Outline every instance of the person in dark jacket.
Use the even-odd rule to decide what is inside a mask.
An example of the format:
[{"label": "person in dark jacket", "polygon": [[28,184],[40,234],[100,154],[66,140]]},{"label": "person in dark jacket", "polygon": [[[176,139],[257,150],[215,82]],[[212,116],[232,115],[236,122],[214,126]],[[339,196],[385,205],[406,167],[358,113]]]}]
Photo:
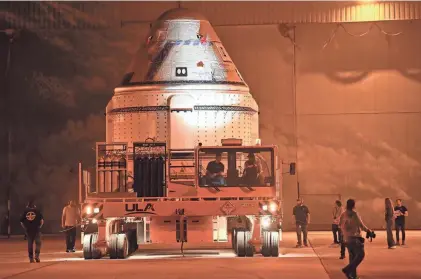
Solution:
[{"label": "person in dark jacket", "polygon": [[[30,201],[27,206],[22,215],[20,219],[21,226],[23,227],[26,233],[28,244],[28,254],[30,262],[33,263],[35,259],[36,262],[40,262],[40,258],[39,258],[41,246],[41,237],[40,230],[44,223],[44,219],[41,212],[37,209],[33,201]],[[35,257],[34,259],[34,254],[33,247],[35,241]]]},{"label": "person in dark jacket", "polygon": [[340,224],[341,230],[343,234],[343,239],[346,243],[348,249],[349,257],[349,264],[341,270],[348,279],[354,279],[358,278],[357,273],[357,268],[362,262],[365,256],[364,245],[364,239],[361,233],[361,230],[368,232],[371,230],[365,226],[361,219],[359,215],[355,210],[355,201],[352,199],[348,199],[346,206],[346,211],[341,215],[340,220]]},{"label": "person in dark jacket", "polygon": [[387,238],[388,248],[391,249],[395,249],[396,245],[393,236],[393,228],[395,216],[394,213],[394,208],[392,200],[390,198],[386,198],[385,201],[385,216],[386,226]]}]

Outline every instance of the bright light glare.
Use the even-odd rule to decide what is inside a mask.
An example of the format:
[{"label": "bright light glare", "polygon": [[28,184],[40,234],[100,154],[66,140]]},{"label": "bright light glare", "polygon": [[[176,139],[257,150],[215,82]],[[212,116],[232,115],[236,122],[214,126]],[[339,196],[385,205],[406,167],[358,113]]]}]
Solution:
[{"label": "bright light glare", "polygon": [[86,207],[86,212],[87,214],[91,214],[92,212],[92,208],[93,207],[90,206]]},{"label": "bright light glare", "polygon": [[262,206],[262,210],[265,211],[269,210],[268,209],[268,204],[267,206],[266,204]]},{"label": "bright light glare", "polygon": [[262,218],[262,222],[261,223],[263,228],[267,228],[269,227],[271,222],[270,217],[265,216],[265,217]]},{"label": "bright light glare", "polygon": [[278,207],[276,203],[275,202],[271,202],[269,206],[270,210],[272,213],[277,211]]},{"label": "bright light glare", "polygon": [[95,219],[92,219],[92,223],[95,224],[97,223],[97,219],[93,218]]},{"label": "bright light glare", "polygon": [[94,208],[94,213],[99,213],[100,209],[99,211],[99,208]]}]

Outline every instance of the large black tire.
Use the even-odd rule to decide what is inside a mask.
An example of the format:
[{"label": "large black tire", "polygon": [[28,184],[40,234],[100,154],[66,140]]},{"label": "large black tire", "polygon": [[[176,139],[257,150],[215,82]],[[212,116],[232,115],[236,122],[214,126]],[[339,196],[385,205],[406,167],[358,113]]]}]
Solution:
[{"label": "large black tire", "polygon": [[237,228],[233,228],[232,230],[231,239],[232,248],[236,253],[236,240]]},{"label": "large black tire", "polygon": [[100,250],[94,247],[97,242],[98,238],[98,233],[93,233],[95,234],[92,234],[91,248],[92,254],[92,258],[95,259],[100,259],[102,256],[102,254]]},{"label": "large black tire", "polygon": [[83,253],[84,259],[92,259],[92,249],[91,251],[92,243],[92,234],[85,234],[83,240]]},{"label": "large black tire", "polygon": [[264,231],[263,234],[263,239],[262,248],[261,252],[264,257],[270,257],[271,255],[271,247],[270,249],[271,241],[271,235],[269,231]]},{"label": "large black tire", "polygon": [[261,252],[264,257],[278,257],[279,255],[279,232],[275,231],[265,231],[263,233],[263,237],[262,250]]},{"label": "large black tire", "polygon": [[135,230],[129,230],[126,235],[127,235],[127,237],[129,245],[129,252],[127,253],[131,254],[137,250],[138,249],[137,238],[137,231]]},{"label": "large black tire", "polygon": [[246,255],[245,234],[247,233],[244,231],[237,231],[236,238],[236,253],[238,257],[245,257]]},{"label": "large black tire", "polygon": [[118,252],[117,254],[118,249],[117,248],[118,238],[118,234],[112,234],[111,236],[110,234],[109,247],[109,253],[110,259],[117,259],[118,257]]},{"label": "large black tire", "polygon": [[271,256],[274,257],[279,257],[279,232],[277,231],[273,231],[270,233],[271,237]]},{"label": "large black tire", "polygon": [[254,255],[254,247],[249,242],[252,238],[252,232],[248,231],[246,231],[245,234],[245,256],[248,257],[253,257]]},{"label": "large black tire", "polygon": [[129,246],[129,245],[126,234],[124,233],[117,235],[117,255],[119,259],[124,259],[128,256]]}]

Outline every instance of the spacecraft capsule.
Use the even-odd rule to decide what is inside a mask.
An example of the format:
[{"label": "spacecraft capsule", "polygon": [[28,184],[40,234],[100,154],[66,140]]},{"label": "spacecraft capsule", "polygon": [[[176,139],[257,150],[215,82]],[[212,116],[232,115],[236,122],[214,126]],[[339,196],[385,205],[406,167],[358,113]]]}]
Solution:
[{"label": "spacecraft capsule", "polygon": [[200,142],[204,145],[220,145],[223,138],[241,138],[244,145],[253,145],[259,137],[258,132],[258,107],[239,71],[208,20],[202,15],[184,8],[177,8],[165,12],[153,23],[149,32],[140,47],[121,83],[115,90],[112,98],[107,107],[106,142],[142,142],[149,137],[153,137],[159,142],[166,142],[169,149],[179,149],[194,148]]}]

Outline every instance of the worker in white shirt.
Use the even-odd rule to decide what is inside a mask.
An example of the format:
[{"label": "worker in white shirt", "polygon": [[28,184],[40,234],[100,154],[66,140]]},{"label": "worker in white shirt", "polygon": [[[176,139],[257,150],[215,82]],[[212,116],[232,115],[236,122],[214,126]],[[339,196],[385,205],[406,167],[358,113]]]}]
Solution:
[{"label": "worker in white shirt", "polygon": [[333,216],[332,228],[333,236],[333,244],[340,244],[341,242],[341,234],[339,225],[340,219],[341,214],[344,212],[341,201],[336,199],[332,214]]},{"label": "worker in white shirt", "polygon": [[70,201],[68,205],[63,208],[62,219],[62,226],[65,231],[66,235],[66,251],[67,253],[71,252],[75,252],[76,232],[76,228],[80,221],[80,212],[74,201]]}]

